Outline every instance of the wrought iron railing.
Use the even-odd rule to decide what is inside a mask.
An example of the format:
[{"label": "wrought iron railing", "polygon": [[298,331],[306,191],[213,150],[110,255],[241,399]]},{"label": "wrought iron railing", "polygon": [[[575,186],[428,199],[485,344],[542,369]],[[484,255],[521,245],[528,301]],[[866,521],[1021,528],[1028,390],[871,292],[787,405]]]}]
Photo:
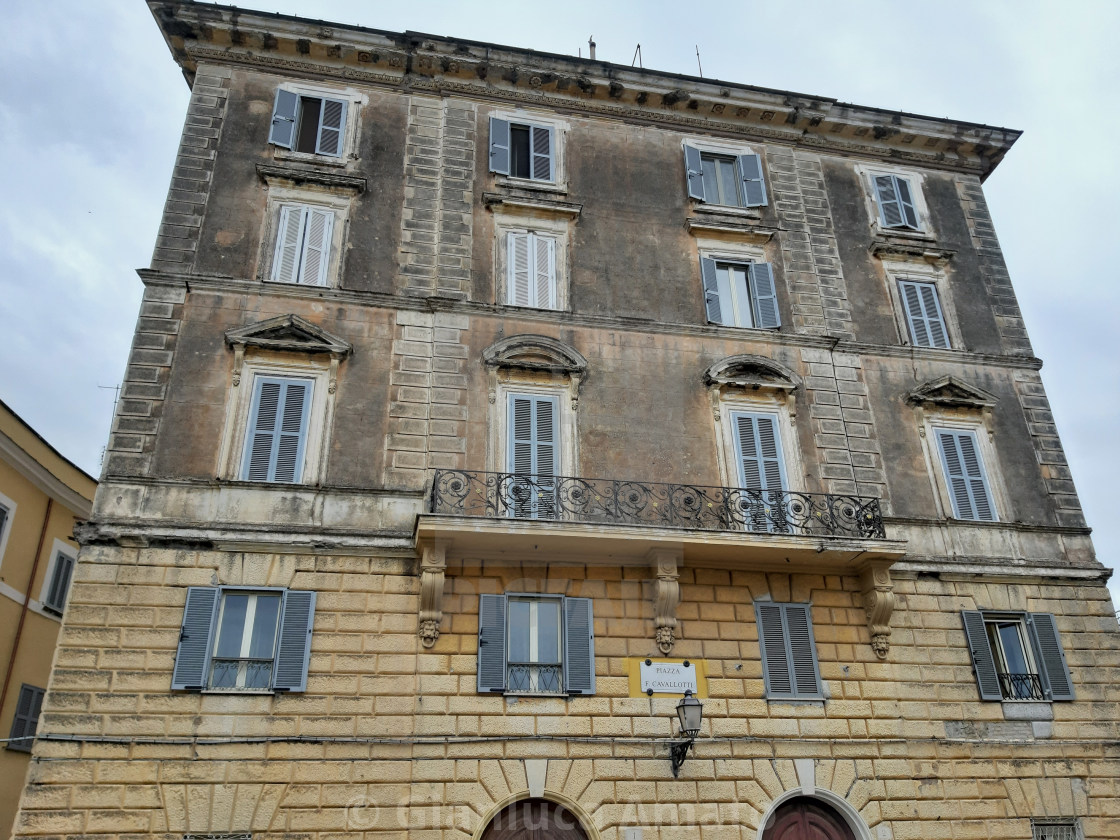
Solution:
[{"label": "wrought iron railing", "polygon": [[557,664],[520,663],[509,662],[507,666],[507,672],[506,693],[557,694],[563,694],[562,666]]},{"label": "wrought iron railing", "polygon": [[210,688],[217,689],[222,688],[267,689],[271,687],[273,658],[255,658],[221,659],[215,658],[212,662]]},{"label": "wrought iron railing", "polygon": [[745,531],[806,536],[832,536],[878,540],[886,537],[880,506],[877,498],[784,491],[766,491],[697,485],[453,470],[436,470],[430,501],[430,513],[477,517],[528,519],[648,526],[713,531]]},{"label": "wrought iron railing", "polygon": [[1010,700],[1046,700],[1039,675],[1029,673],[1021,674],[997,673],[1003,698]]}]

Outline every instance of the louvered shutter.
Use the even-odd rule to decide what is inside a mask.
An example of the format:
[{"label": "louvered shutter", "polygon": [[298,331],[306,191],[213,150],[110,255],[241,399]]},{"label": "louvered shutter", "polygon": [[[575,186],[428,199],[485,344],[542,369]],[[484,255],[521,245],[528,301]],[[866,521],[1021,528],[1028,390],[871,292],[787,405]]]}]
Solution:
[{"label": "louvered shutter", "polygon": [[11,740],[6,745],[8,749],[27,752],[31,751],[43,700],[45,693],[43,689],[23,684],[20,689],[9,737]]},{"label": "louvered shutter", "polygon": [[782,604],[786,627],[796,697],[820,696],[822,694],[809,605],[803,604]]},{"label": "louvered shutter", "polygon": [[276,691],[299,692],[306,691],[310,649],[316,597],[316,593],[309,591],[286,590],[284,594],[273,676],[273,687]]},{"label": "louvered shutter", "polygon": [[897,196],[902,215],[902,225],[917,230],[919,226],[917,213],[909,181],[899,176],[893,176]]},{"label": "louvered shutter", "polygon": [[537,476],[537,493],[535,514],[542,518],[556,518],[556,490],[555,477],[559,471],[558,456],[559,431],[558,402],[555,397],[535,399],[535,424],[534,471]]},{"label": "louvered shutter", "polygon": [[705,202],[705,194],[703,176],[703,165],[700,151],[694,147],[685,145],[684,150],[688,193],[690,197]]},{"label": "louvered shutter", "polygon": [[295,283],[299,279],[300,253],[307,214],[307,208],[297,205],[281,205],[273,261],[271,280],[278,282]]},{"label": "louvered shutter", "polygon": [[735,430],[740,485],[743,489],[782,491],[785,485],[783,461],[777,417],[765,414],[751,414],[735,412],[732,416]]},{"label": "louvered shutter", "polygon": [[738,156],[737,160],[742,186],[744,206],[749,207],[765,206],[767,202],[767,197],[760,156],[756,154],[746,154]]},{"label": "louvered shutter", "polygon": [[766,697],[791,696],[793,689],[793,683],[787,648],[781,607],[776,604],[756,601],[755,605]]},{"label": "louvered shutter", "polygon": [[1003,700],[995,660],[988,639],[982,612],[966,610],[961,612],[966,639],[971,655],[981,700]]},{"label": "louvered shutter", "polygon": [[490,117],[489,171],[508,175],[510,170],[510,128],[508,122],[494,117]]},{"label": "louvered shutter", "polygon": [[995,521],[995,515],[975,436],[972,432],[965,431],[937,430],[947,484],[950,489],[954,514],[957,518],[984,521]]},{"label": "louvered shutter", "polygon": [[282,88],[277,90],[275,99],[270,131],[269,142],[289,149],[293,149],[296,127],[296,117],[299,105],[299,96]]},{"label": "louvered shutter", "polygon": [[564,627],[565,639],[563,668],[564,672],[565,690],[570,694],[595,694],[594,640],[592,606],[592,599],[566,597],[564,601]]},{"label": "louvered shutter", "polygon": [[1071,701],[1075,699],[1074,688],[1056,625],[1055,617],[1049,613],[1033,613],[1028,615],[1035,652],[1035,657],[1040,666],[1040,676],[1044,683],[1044,688],[1048,687],[1050,699],[1054,701]]},{"label": "louvered shutter", "polygon": [[552,127],[531,126],[531,175],[534,180],[554,181],[554,157],[553,152],[554,146],[553,131]]},{"label": "louvered shutter", "polygon": [[206,687],[207,675],[211,652],[211,640],[220,591],[218,587],[189,587],[171,685],[172,690],[201,690]]},{"label": "louvered shutter", "polygon": [[304,231],[301,263],[298,277],[298,281],[303,284],[325,286],[327,281],[327,273],[330,256],[330,248],[333,229],[334,214],[330,211],[307,207],[304,211],[306,220]]},{"label": "louvered shutter", "polygon": [[286,382],[284,386],[284,395],[277,438],[277,447],[274,470],[270,480],[278,482],[295,482],[299,480],[302,466],[311,384],[307,382]]},{"label": "louvered shutter", "polygon": [[505,690],[506,670],[506,599],[504,595],[480,594],[479,599],[477,674],[477,688],[480,693],[501,692]]},{"label": "louvered shutter", "polygon": [[[701,261],[702,277],[705,302],[706,316],[709,323],[720,324],[725,324],[719,291],[716,260],[702,257]],[[730,312],[730,303],[728,302],[728,309]]]},{"label": "louvered shutter", "polygon": [[895,177],[890,175],[876,175],[874,180],[881,217],[882,224],[886,227],[891,228],[903,226],[903,217],[895,189]]},{"label": "louvered shutter", "polygon": [[319,154],[336,157],[341,156],[342,151],[346,112],[346,103],[340,100],[323,98],[321,102],[321,109],[318,134],[315,151]]},{"label": "louvered shutter", "polygon": [[508,245],[508,289],[509,304],[517,306],[531,306],[530,259],[530,247],[533,236],[527,233],[508,233],[507,237]]},{"label": "louvered shutter", "polygon": [[4,534],[4,530],[8,517],[8,509],[2,505],[0,505],[0,538],[1,540]]},{"label": "louvered shutter", "polygon": [[911,338],[915,346],[939,348],[948,348],[949,344],[944,322],[935,286],[929,283],[921,283],[910,281],[899,281],[900,292],[910,329]]},{"label": "louvered shutter", "polygon": [[749,276],[755,314],[755,325],[760,328],[777,329],[780,325],[780,317],[777,300],[775,283],[771,263],[751,263],[748,267]]},{"label": "louvered shutter", "polygon": [[242,480],[269,482],[298,482],[301,476],[312,385],[311,381],[257,377],[248,430]]},{"label": "louvered shutter", "polygon": [[44,603],[44,607],[59,613],[63,612],[72,575],[74,559],[59,551],[55,556],[51,580]]},{"label": "louvered shutter", "polygon": [[555,256],[554,252],[555,240],[550,238],[533,235],[532,239],[534,262],[534,298],[533,305],[539,308],[556,309],[557,303],[555,268]]},{"label": "louvered shutter", "polygon": [[822,696],[822,685],[820,679],[809,604],[780,604],[755,601],[766,693],[768,698],[818,698]]}]

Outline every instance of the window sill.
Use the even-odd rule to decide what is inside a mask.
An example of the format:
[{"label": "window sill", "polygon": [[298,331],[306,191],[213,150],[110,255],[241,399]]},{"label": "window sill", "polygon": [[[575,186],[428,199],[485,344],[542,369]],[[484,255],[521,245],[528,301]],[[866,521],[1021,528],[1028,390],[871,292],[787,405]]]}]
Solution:
[{"label": "window sill", "polygon": [[755,221],[761,221],[761,211],[754,207],[743,207],[735,205],[722,205],[702,202],[692,199],[692,208],[694,212],[739,217]]},{"label": "window sill", "polygon": [[936,247],[936,240],[931,236],[920,233],[905,234],[895,231],[881,231],[876,229],[868,249],[872,256],[882,259],[923,262],[937,268],[943,268],[955,254],[955,251]]},{"label": "window sill", "polygon": [[[367,186],[367,180],[363,177],[352,176],[328,171],[258,163],[256,169],[258,176],[270,186],[301,186],[310,185],[351,191],[357,194],[364,192]],[[319,160],[319,156],[300,155],[290,159],[294,162],[304,162],[311,158],[310,162],[327,163]],[[342,161],[328,165],[345,166]],[[278,158],[276,160],[288,160],[289,158]]]},{"label": "window sill", "polygon": [[238,695],[261,696],[271,696],[275,694],[288,692],[278,692],[271,689],[226,688],[206,688],[199,692],[204,695]]},{"label": "window sill", "polygon": [[826,704],[826,698],[822,697],[818,698],[804,697],[795,698],[777,697],[766,697],[765,700],[770,704],[780,704],[794,706],[818,706],[823,709]]},{"label": "window sill", "polygon": [[334,157],[313,153],[291,151],[277,146],[273,146],[273,157],[277,161],[303,162],[338,168],[345,168],[349,162],[345,156]]},{"label": "window sill", "polygon": [[538,192],[546,192],[560,194],[567,194],[567,184],[555,181],[541,181],[501,175],[496,175],[494,181],[496,185],[507,188]]}]

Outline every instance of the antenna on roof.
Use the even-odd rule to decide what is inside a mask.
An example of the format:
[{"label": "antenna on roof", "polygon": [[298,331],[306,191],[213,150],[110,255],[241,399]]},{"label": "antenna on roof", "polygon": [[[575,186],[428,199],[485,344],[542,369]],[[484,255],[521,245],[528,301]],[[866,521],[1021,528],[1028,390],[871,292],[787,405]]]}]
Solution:
[{"label": "antenna on roof", "polygon": [[644,69],[642,63],[641,46],[638,42],[634,56],[632,60],[632,67],[636,62],[640,68],[640,69]]},{"label": "antenna on roof", "polygon": [[594,61],[596,57],[596,44],[594,40],[593,41],[593,35],[589,37],[588,45],[589,43],[589,58]]},{"label": "antenna on roof", "polygon": [[703,77],[702,66],[701,66],[699,49],[697,44],[696,46],[696,55],[698,64],[699,74],[702,79]]}]

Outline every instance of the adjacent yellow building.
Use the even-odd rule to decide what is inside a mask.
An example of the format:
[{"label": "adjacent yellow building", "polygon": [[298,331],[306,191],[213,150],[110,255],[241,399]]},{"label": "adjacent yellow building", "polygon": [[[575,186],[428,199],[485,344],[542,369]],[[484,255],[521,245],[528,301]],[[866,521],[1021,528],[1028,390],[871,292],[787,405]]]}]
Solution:
[{"label": "adjacent yellow building", "polygon": [[0,751],[0,838],[9,836],[30,757],[31,739],[23,736],[33,735],[47,683],[78,548],[72,536],[75,521],[89,517],[97,482],[51,446],[4,403],[0,402],[0,641],[0,734],[5,748]]}]

